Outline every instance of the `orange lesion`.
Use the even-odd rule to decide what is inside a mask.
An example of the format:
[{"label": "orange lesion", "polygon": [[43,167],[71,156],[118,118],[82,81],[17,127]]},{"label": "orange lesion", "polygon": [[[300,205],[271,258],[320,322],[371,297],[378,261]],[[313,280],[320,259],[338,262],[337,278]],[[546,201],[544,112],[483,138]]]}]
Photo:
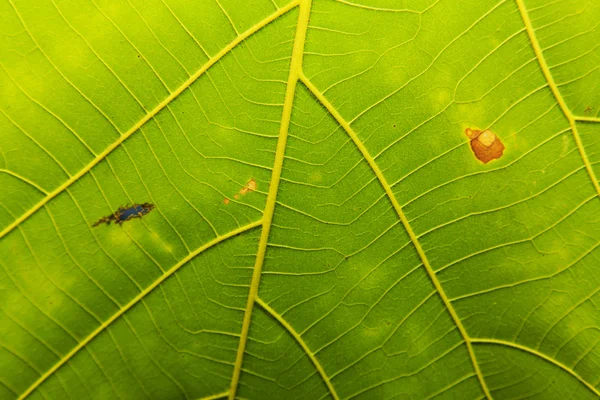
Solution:
[{"label": "orange lesion", "polygon": [[[257,183],[255,179],[250,179],[243,188],[239,190],[239,192],[233,195],[234,200],[239,200],[240,196],[246,195],[248,193],[255,191],[257,188]],[[230,202],[229,198],[225,198],[223,202],[227,206]]]},{"label": "orange lesion", "polygon": [[257,186],[256,181],[253,179],[252,179],[240,190],[239,194],[244,195],[249,192],[255,191]]},{"label": "orange lesion", "polygon": [[488,129],[483,131],[469,128],[465,130],[466,135],[470,138],[470,145],[473,152],[477,159],[486,164],[491,161],[500,158],[503,154],[505,147],[498,136]]}]

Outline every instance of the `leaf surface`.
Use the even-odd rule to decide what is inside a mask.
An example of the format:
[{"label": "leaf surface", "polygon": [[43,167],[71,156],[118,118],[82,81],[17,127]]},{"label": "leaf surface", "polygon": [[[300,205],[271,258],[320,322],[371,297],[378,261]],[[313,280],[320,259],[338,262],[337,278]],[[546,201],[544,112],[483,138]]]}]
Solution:
[{"label": "leaf surface", "polygon": [[[63,399],[217,399],[307,399],[386,398],[437,399],[600,398],[600,182],[600,52],[600,6],[596,1],[310,0],[262,0],[243,5],[234,0],[128,0],[124,1],[4,0],[0,3],[0,342],[0,398]],[[137,210],[145,203],[155,205],[141,218],[121,218],[124,209]]]}]

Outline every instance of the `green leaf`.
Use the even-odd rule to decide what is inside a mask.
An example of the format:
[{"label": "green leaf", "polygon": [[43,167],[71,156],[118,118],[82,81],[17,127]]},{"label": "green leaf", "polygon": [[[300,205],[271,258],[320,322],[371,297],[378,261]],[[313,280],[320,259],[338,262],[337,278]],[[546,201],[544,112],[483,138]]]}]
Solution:
[{"label": "green leaf", "polygon": [[[0,399],[217,399],[432,399],[600,398],[600,154],[600,4],[595,0],[460,0],[256,0],[248,4],[235,0],[2,0],[0,12]],[[123,217],[143,210],[143,218]]]}]

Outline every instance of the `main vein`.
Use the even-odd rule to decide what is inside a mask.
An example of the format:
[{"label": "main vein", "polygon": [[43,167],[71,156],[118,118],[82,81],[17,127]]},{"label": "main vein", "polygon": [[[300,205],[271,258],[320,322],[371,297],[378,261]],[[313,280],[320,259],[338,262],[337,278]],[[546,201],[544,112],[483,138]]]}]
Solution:
[{"label": "main vein", "polygon": [[305,41],[311,6],[311,0],[299,0],[299,13],[292,53],[290,69],[286,89],[282,116],[273,169],[263,219],[263,225],[255,264],[242,325],[241,334],[229,394],[229,400],[235,399],[237,389],[251,321],[252,312],[257,296],[272,221],[283,164],[296,86],[301,72]]},{"label": "main vein", "polygon": [[350,137],[379,180],[412,242],[430,278],[464,340],[473,366],[483,391],[488,399],[492,398],[485,382],[474,353],[470,338],[439,281],[420,243],[393,192],[383,173],[363,143],[350,125],[327,99],[308,79],[305,75],[301,74],[300,79],[344,129]]},{"label": "main vein", "polygon": [[61,185],[48,194],[30,209],[14,221],[0,232],[0,239],[9,233],[16,227],[46,205],[52,199],[57,196],[77,181],[118,147],[127,139],[175,99],[211,67],[244,40],[298,5],[298,0],[296,0],[275,12],[253,26],[241,34],[207,61],[200,69],[191,76],[180,86],[150,111],[139,121],[127,131],[121,135],[118,139],[98,155],[82,169]]},{"label": "main vein", "polygon": [[595,174],[584,147],[577,129],[576,120],[585,120],[585,118],[576,118],[568,107],[560,92],[556,83],[551,73],[536,35],[530,18],[527,10],[524,4],[523,0],[516,0],[517,5],[525,26],[532,46],[539,64],[543,72],[545,78],[552,92],[565,116],[568,120],[577,146],[581,157],[584,163],[585,167],[597,193],[600,197],[600,184]]},{"label": "main vein", "polygon": [[256,227],[262,225],[262,220],[259,220],[229,232],[229,233],[222,235],[203,245],[184,258],[163,274],[154,282],[135,297],[92,332],[82,341],[53,366],[28,388],[18,399],[24,399],[29,395],[49,377],[68,361],[77,353],[116,320],[177,271],[185,264],[204,251],[232,237]]}]

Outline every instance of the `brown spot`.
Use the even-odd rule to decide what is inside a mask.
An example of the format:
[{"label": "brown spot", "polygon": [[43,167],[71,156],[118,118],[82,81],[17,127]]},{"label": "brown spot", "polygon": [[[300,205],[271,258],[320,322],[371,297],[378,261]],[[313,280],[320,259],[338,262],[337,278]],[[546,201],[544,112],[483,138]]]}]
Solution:
[{"label": "brown spot", "polygon": [[227,205],[230,203],[230,200],[227,198],[224,198],[223,202],[226,206]]},{"label": "brown spot", "polygon": [[256,190],[257,185],[255,180],[253,179],[251,179],[240,191],[239,193],[242,195],[246,195],[245,194],[253,191]]},{"label": "brown spot", "polygon": [[466,135],[471,139],[470,143],[472,151],[477,158],[485,164],[501,157],[504,151],[505,147],[499,138],[490,130],[481,131],[468,128],[465,131]]},{"label": "brown spot", "polygon": [[592,109],[589,105],[584,111],[585,114],[589,114],[592,110]]}]

